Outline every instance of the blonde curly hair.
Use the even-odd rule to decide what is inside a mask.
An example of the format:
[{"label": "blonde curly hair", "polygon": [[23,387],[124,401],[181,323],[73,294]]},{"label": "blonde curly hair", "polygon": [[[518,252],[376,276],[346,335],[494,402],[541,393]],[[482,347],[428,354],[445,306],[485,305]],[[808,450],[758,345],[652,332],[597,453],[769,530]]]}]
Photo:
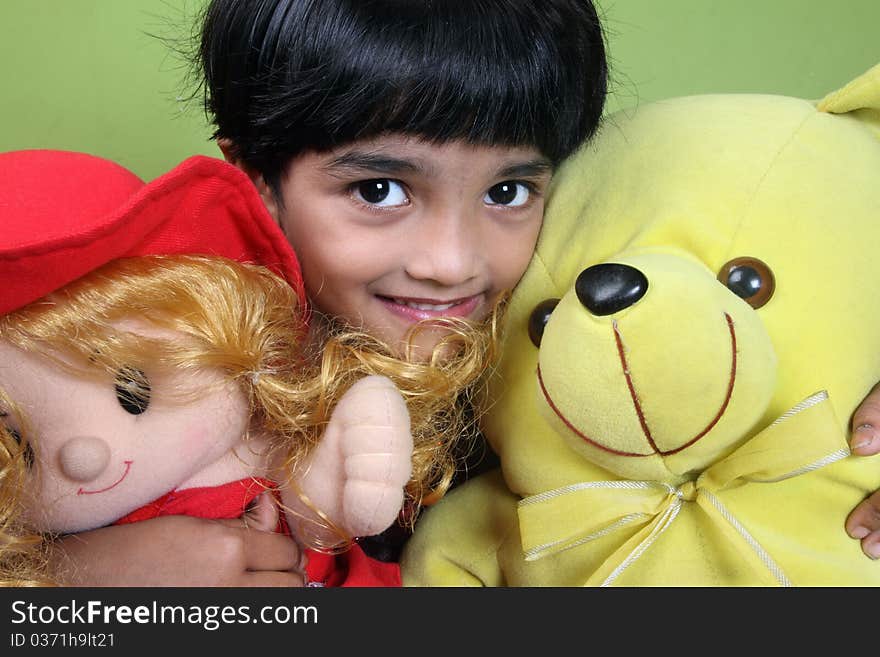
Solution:
[{"label": "blonde curly hair", "polygon": [[[411,349],[402,356],[366,333],[337,327],[318,348],[307,348],[305,313],[289,284],[266,269],[212,256],[146,256],[116,260],[38,301],[0,318],[0,338],[23,350],[54,358],[60,367],[73,367],[85,376],[105,376],[139,363],[180,372],[216,367],[241,386],[249,399],[253,425],[273,436],[273,448],[284,450],[291,476],[319,441],[336,402],[354,381],[370,373],[389,376],[407,400],[414,440],[413,472],[406,491],[409,505],[416,509],[448,488],[455,472],[461,444],[474,438],[477,415],[471,412],[487,371],[494,362],[499,308],[481,325],[445,319],[446,335],[428,360],[418,359]],[[33,460],[24,428],[18,435],[4,428],[0,432],[0,584],[14,586],[52,584],[49,567],[52,538],[29,529],[22,519],[21,497]],[[186,336],[183,340],[149,339],[119,330],[119,322],[133,319]],[[7,413],[18,415],[13,400],[0,396]]]}]

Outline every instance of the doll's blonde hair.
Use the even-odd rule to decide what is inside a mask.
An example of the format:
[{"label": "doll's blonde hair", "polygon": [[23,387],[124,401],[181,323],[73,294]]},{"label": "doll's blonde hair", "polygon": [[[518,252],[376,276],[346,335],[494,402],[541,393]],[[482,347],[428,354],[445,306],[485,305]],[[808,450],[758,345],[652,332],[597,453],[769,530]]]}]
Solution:
[{"label": "doll's blonde hair", "polygon": [[[0,422],[0,586],[44,586],[52,583],[49,577],[49,554],[50,544],[43,536],[20,521],[23,512],[22,499],[30,468],[32,455],[26,443],[22,441],[18,433],[13,434]],[[0,405],[6,414],[18,417],[17,407],[0,388]]]},{"label": "doll's blonde hair", "polygon": [[[148,364],[151,369],[166,368],[176,372],[218,368],[240,385],[249,398],[254,425],[272,437],[274,448],[285,450],[288,470],[295,478],[298,466],[318,442],[336,402],[354,381],[369,373],[391,377],[408,403],[415,445],[412,477],[407,489],[408,502],[417,509],[428,494],[448,488],[456,467],[457,445],[475,435],[471,396],[493,359],[497,312],[482,326],[448,320],[449,332],[428,361],[418,361],[411,353],[402,358],[369,334],[345,329],[332,330],[319,353],[306,351],[305,312],[290,285],[264,268],[210,256],[148,256],[116,260],[38,301],[0,319],[0,338],[26,351],[40,353],[82,373],[103,376]],[[28,474],[26,436],[17,437],[4,430],[0,455],[0,584],[46,583],[46,545],[20,521],[20,492]],[[119,329],[120,324],[134,320],[186,336],[173,342]],[[455,355],[448,358],[450,344]]]}]

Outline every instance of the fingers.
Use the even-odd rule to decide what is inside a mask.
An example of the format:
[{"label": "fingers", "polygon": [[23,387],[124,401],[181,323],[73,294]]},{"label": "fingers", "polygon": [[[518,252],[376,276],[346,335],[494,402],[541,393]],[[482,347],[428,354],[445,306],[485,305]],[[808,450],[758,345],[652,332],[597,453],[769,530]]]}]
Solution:
[{"label": "fingers", "polygon": [[248,571],[281,571],[302,572],[305,567],[305,556],[300,547],[291,537],[280,534],[248,531],[245,549],[245,566]]},{"label": "fingers", "polygon": [[248,528],[266,532],[274,532],[278,524],[279,514],[278,508],[271,493],[265,491],[255,499],[252,505],[244,515],[245,524]]},{"label": "fingers", "polygon": [[[854,412],[851,424],[852,430],[850,445],[852,453],[858,456],[870,456],[880,453],[880,383],[878,383]],[[845,525],[847,533],[853,538],[860,540],[862,551],[872,559],[880,559],[880,491],[877,491],[861,503],[850,513]]]},{"label": "fingers", "polygon": [[242,586],[255,587],[302,587],[306,585],[306,579],[304,574],[300,573],[266,572],[252,572],[245,574]]},{"label": "fingers", "polygon": [[241,571],[302,571],[304,567],[304,556],[298,544],[289,536],[272,532],[258,531],[246,524],[248,520],[243,519],[215,521],[228,529],[214,541],[214,548],[218,553],[216,560],[225,563],[237,563]]},{"label": "fingers", "polygon": [[880,425],[880,416],[871,422],[865,421],[855,427],[850,443],[853,454],[860,456],[869,456],[880,453],[880,434],[876,427]]},{"label": "fingers", "polygon": [[872,559],[880,558],[880,491],[877,491],[861,503],[852,511],[847,519],[845,526],[847,533],[853,538],[860,540],[863,552]]},{"label": "fingers", "polygon": [[850,446],[853,453],[860,456],[868,456],[880,453],[880,383],[878,383],[854,412],[851,424],[852,430],[852,436],[850,440]]},{"label": "fingers", "polygon": [[244,519],[221,521],[182,516],[163,516],[131,524],[107,527],[67,537],[59,541],[53,564],[60,581],[68,585],[87,586],[162,586],[199,587],[271,585],[276,586],[297,586],[302,584],[305,556],[293,539],[285,535],[247,529]]}]

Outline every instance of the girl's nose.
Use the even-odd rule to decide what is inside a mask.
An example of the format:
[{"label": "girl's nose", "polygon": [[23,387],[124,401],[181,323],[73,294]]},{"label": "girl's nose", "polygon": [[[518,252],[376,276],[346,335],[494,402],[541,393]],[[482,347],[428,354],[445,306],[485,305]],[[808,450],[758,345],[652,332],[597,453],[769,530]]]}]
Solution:
[{"label": "girl's nose", "polygon": [[67,441],[60,449],[59,456],[61,469],[65,476],[75,481],[84,482],[93,480],[105,470],[109,462],[111,453],[108,445],[104,440],[94,437],[76,437]]},{"label": "girl's nose", "polygon": [[480,244],[478,231],[473,226],[475,218],[465,216],[461,213],[450,213],[445,215],[432,217],[426,221],[416,244],[412,244],[407,269],[408,275],[419,280],[428,280],[447,286],[454,286],[469,280],[477,275],[478,255],[485,246]]}]

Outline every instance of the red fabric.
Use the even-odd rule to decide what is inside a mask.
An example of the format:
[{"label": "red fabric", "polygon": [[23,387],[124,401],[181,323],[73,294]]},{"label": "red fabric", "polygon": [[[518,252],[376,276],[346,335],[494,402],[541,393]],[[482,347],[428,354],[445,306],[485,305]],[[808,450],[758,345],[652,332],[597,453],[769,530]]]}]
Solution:
[{"label": "red fabric", "polygon": [[[119,519],[113,524],[127,524],[166,515],[186,515],[209,519],[238,518],[245,512],[249,504],[261,493],[267,490],[277,490],[273,481],[257,478],[248,478],[213,487],[190,488],[171,492]],[[402,586],[399,564],[382,562],[368,557],[356,543],[345,553],[334,555],[308,550],[307,576],[311,585],[321,585],[331,587],[397,587]],[[279,532],[290,534],[282,516],[279,526]]]},{"label": "red fabric", "polygon": [[172,491],[117,520],[114,524],[126,524],[168,515],[186,515],[199,518],[216,519],[238,518],[245,512],[249,504],[261,493],[274,489],[274,484],[269,480],[254,478],[248,478],[213,487],[198,487]]},{"label": "red fabric", "polygon": [[320,583],[325,586],[332,587],[402,587],[402,582],[399,564],[378,561],[368,556],[359,545],[355,544],[343,554],[327,554],[308,549],[307,575],[311,583]]},{"label": "red fabric", "polygon": [[83,153],[51,150],[28,150],[0,153],[0,279],[3,283],[3,293],[0,297],[0,315],[15,311],[116,258],[147,255],[214,255],[265,266],[284,277],[298,293],[303,309],[306,305],[300,268],[294,253],[278,225],[272,219],[250,179],[239,169],[217,158],[196,155],[184,161],[169,172],[146,184],[130,171],[108,160]]}]

